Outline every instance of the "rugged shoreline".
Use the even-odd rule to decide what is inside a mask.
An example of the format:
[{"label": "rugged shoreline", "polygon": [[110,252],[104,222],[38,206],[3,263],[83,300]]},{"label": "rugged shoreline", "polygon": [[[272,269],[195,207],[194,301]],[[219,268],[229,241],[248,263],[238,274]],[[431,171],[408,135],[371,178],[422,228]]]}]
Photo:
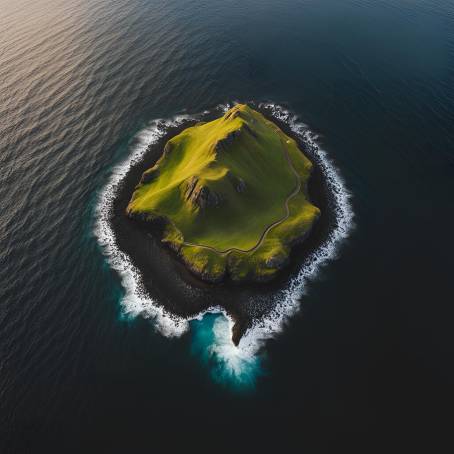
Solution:
[{"label": "rugged shoreline", "polygon": [[[251,306],[250,301],[254,295],[267,299],[270,295],[283,287],[298,271],[304,259],[320,245],[327,236],[335,220],[330,207],[331,203],[323,173],[314,154],[297,134],[292,131],[289,125],[273,116],[269,109],[253,106],[259,111],[279,126],[284,132],[295,140],[313,162],[313,170],[308,189],[311,199],[321,210],[322,214],[310,233],[293,246],[287,265],[271,282],[265,283],[246,282],[239,284],[226,280],[215,285],[206,283],[195,277],[167,246],[160,242],[163,226],[163,222],[157,222],[152,226],[148,223],[129,219],[125,214],[125,209],[132,193],[143,172],[158,160],[168,139],[189,126],[200,122],[201,118],[186,120],[177,126],[170,127],[160,139],[150,145],[140,161],[133,164],[119,186],[113,202],[111,217],[111,222],[119,249],[128,255],[141,274],[144,289],[159,304],[172,313],[184,317],[189,317],[214,306],[224,307],[236,322],[233,331],[233,339],[236,344],[254,319],[267,309],[266,304],[259,308]],[[219,112],[213,112],[204,116],[202,120],[218,117]]]}]

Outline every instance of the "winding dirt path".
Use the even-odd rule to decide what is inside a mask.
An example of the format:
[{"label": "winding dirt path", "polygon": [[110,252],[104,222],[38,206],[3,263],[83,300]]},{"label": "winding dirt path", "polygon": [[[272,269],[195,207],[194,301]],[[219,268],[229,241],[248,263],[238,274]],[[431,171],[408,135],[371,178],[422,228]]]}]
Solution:
[{"label": "winding dirt path", "polygon": [[282,218],[274,222],[267,227],[263,232],[259,240],[256,245],[251,248],[246,250],[233,247],[222,251],[210,246],[203,245],[195,243],[187,242],[182,242],[182,246],[193,246],[202,248],[210,250],[222,255],[226,255],[234,251],[243,253],[252,252],[259,248],[263,243],[268,232],[272,229],[286,220],[287,220],[290,215],[290,211],[288,205],[290,200],[300,192],[301,188],[301,180],[299,175],[294,167],[292,163],[286,147],[281,136],[280,140],[283,147],[283,151],[285,158],[286,158],[291,170],[294,174],[296,179],[297,184],[295,188],[285,201],[285,205],[286,213]]}]

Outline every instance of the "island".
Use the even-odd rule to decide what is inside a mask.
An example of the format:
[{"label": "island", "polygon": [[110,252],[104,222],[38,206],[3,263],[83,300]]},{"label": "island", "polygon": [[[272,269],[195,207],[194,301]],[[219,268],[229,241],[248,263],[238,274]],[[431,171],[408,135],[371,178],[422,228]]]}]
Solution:
[{"label": "island", "polygon": [[228,278],[234,281],[270,281],[288,262],[292,247],[306,239],[320,215],[320,210],[311,201],[307,190],[313,165],[299,148],[295,140],[284,133],[276,124],[246,104],[237,104],[221,117],[209,122],[201,122],[187,128],[166,143],[162,155],[154,166],[144,172],[126,208],[126,215],[144,223],[162,223],[162,241],[175,251],[189,270],[204,281],[218,283]]}]

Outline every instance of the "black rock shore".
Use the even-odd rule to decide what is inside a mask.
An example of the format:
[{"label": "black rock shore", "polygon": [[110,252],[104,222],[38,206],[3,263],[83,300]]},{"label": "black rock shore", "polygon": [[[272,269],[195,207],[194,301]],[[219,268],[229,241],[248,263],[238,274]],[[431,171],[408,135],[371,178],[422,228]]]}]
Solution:
[{"label": "black rock shore", "polygon": [[195,277],[178,258],[177,254],[161,242],[163,223],[158,220],[152,223],[130,218],[126,214],[126,208],[136,186],[142,177],[144,171],[152,167],[162,154],[167,141],[188,127],[202,121],[209,121],[219,116],[221,112],[215,111],[184,122],[178,126],[168,128],[163,136],[155,143],[149,146],[141,161],[134,164],[121,182],[114,200],[111,221],[118,247],[129,256],[135,267],[141,272],[143,289],[157,304],[161,305],[168,311],[182,317],[189,317],[214,306],[223,308],[235,321],[232,336],[233,343],[237,344],[248,327],[252,325],[254,320],[265,315],[275,303],[275,296],[278,291],[285,288],[291,278],[297,274],[306,257],[320,246],[329,233],[335,221],[332,206],[332,201],[314,151],[296,135],[286,123],[275,118],[268,109],[249,103],[266,117],[275,123],[289,136],[296,140],[299,146],[313,163],[313,171],[309,183],[308,190],[311,201],[321,209],[321,215],[306,239],[293,247],[288,263],[270,283],[235,283],[228,280],[215,284],[208,284]]}]

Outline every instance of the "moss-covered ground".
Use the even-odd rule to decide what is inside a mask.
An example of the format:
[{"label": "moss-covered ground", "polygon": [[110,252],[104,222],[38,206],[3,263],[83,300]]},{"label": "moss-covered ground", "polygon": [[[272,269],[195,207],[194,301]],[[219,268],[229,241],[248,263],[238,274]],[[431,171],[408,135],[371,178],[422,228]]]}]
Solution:
[{"label": "moss-covered ground", "polygon": [[307,184],[312,168],[311,162],[299,149],[297,143],[289,137],[276,125],[248,106],[238,104],[218,119],[188,128],[168,142],[163,155],[153,167],[145,172],[135,191],[127,209],[129,215],[152,220],[157,217],[168,220],[163,239],[179,252],[185,263],[197,274],[207,280],[218,281],[227,273],[235,280],[268,280],[286,261],[292,244],[306,235],[319,215],[319,210],[307,198]]}]

